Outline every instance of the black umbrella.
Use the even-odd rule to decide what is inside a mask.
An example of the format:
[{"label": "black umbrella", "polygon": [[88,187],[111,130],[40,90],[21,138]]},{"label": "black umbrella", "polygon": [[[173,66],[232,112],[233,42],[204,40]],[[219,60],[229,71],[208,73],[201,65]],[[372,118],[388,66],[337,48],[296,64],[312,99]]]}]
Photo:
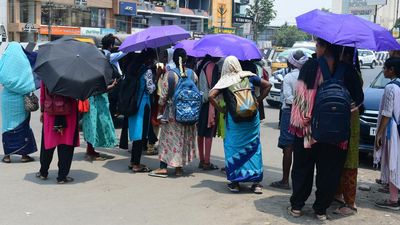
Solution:
[{"label": "black umbrella", "polygon": [[43,45],[39,48],[37,60],[35,66],[34,71],[44,83],[51,94],[56,94],[83,100],[93,95],[101,94],[105,92],[108,84],[112,83],[112,76],[113,70],[111,65],[104,55],[92,44],[86,43],[70,38],[63,38]]}]

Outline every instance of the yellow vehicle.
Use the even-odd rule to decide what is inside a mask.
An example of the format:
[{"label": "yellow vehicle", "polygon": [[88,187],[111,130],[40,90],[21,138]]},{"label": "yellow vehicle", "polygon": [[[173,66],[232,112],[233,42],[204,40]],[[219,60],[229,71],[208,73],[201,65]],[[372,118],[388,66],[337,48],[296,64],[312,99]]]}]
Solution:
[{"label": "yellow vehicle", "polygon": [[272,73],[280,69],[288,67],[286,61],[281,62],[279,58],[278,59],[279,54],[285,51],[285,49],[281,47],[278,47],[274,49],[274,54],[272,58],[271,71]]}]

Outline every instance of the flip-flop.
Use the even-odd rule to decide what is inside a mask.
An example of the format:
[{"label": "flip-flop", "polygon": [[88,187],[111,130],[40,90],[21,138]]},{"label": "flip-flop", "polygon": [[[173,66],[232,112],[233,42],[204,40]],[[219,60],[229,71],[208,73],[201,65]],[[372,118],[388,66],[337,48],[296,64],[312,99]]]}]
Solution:
[{"label": "flip-flop", "polygon": [[27,156],[22,158],[21,159],[21,163],[26,163],[35,161],[35,159],[29,156]]},{"label": "flip-flop", "polygon": [[36,178],[40,179],[41,180],[46,180],[49,178],[46,176],[44,176],[39,172],[35,174]]},{"label": "flip-flop", "polygon": [[2,160],[3,163],[11,163],[11,158],[6,158],[5,156]]},{"label": "flip-flop", "polygon": [[203,168],[202,169],[206,171],[217,170],[219,169],[219,167],[211,163],[209,164],[203,164]]},{"label": "flip-flop", "polygon": [[148,175],[153,177],[166,178],[168,177],[168,174],[164,173],[158,173],[154,171],[150,172]]},{"label": "flip-flop", "polygon": [[294,212],[294,211],[290,205],[287,209],[288,210],[288,214],[293,217],[296,218],[298,218],[304,215],[303,214],[301,211],[302,210],[295,210],[300,212]]},{"label": "flip-flop", "polygon": [[152,171],[151,169],[145,166],[143,167],[138,168],[140,169],[136,169],[132,168],[132,171],[135,173],[147,173]]},{"label": "flip-flop", "polygon": [[66,177],[66,178],[62,180],[59,180],[58,179],[57,184],[65,184],[73,182],[75,180],[71,177]]},{"label": "flip-flop", "polygon": [[[343,204],[343,205],[336,209],[333,213],[337,215],[345,216],[349,216],[354,215],[358,212],[357,208],[352,207],[346,204]],[[346,212],[341,211],[344,209],[345,209],[346,208],[350,211]]]}]

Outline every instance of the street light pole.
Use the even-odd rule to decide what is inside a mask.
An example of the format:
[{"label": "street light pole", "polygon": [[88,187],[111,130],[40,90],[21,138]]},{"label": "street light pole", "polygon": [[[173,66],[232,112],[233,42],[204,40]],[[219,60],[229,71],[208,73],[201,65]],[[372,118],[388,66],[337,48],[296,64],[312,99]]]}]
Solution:
[{"label": "street light pole", "polygon": [[52,6],[53,8],[52,4],[54,4],[49,0],[48,0],[48,4],[47,2],[49,9],[49,14],[48,29],[48,41],[51,41],[52,25]]}]

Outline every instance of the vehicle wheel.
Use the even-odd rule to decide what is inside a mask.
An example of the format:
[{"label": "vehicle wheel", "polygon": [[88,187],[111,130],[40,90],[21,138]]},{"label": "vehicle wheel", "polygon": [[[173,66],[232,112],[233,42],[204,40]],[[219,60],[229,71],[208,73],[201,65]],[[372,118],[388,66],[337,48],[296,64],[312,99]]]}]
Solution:
[{"label": "vehicle wheel", "polygon": [[281,107],[281,103],[279,102],[274,101],[270,100],[267,100],[268,105],[269,105],[274,108],[280,108]]},{"label": "vehicle wheel", "polygon": [[377,62],[373,61],[370,66],[371,69],[375,69],[374,68],[376,64],[376,63]]}]

